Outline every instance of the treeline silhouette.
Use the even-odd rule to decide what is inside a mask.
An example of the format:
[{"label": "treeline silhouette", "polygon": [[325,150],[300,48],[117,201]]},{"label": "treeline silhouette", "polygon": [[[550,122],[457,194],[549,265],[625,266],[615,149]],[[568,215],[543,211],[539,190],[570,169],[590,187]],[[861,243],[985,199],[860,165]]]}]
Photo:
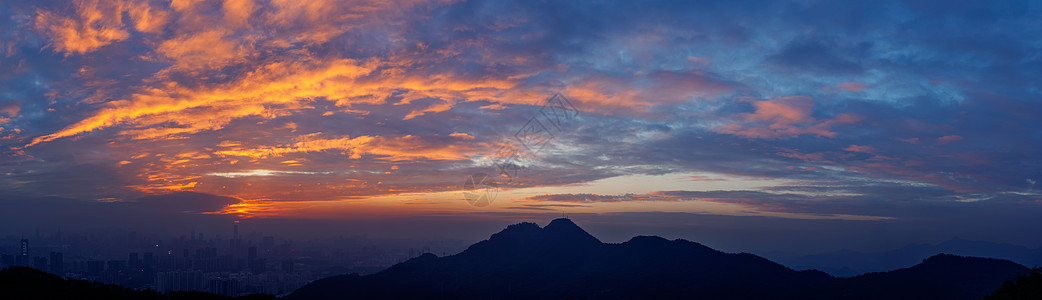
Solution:
[{"label": "treeline silhouette", "polygon": [[1031,299],[1042,299],[1042,268],[1036,267],[1026,274],[1018,274],[1015,278],[1005,281],[998,290],[984,298],[986,300],[1003,300],[1022,299],[1026,300]]},{"label": "treeline silhouette", "polygon": [[221,295],[203,292],[189,291],[174,292],[163,294],[153,290],[137,290],[113,284],[106,284],[92,281],[68,279],[33,268],[18,266],[11,266],[0,271],[0,291],[4,296],[0,297],[4,299],[99,299],[168,300],[186,300],[190,299],[217,300],[235,299],[240,300],[264,300],[279,299],[274,296],[261,294],[236,297],[226,297]]}]

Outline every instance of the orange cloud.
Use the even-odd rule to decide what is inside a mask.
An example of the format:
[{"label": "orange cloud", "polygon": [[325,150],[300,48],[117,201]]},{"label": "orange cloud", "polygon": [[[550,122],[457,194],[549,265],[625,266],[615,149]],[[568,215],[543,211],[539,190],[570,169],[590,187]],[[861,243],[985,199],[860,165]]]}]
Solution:
[{"label": "orange cloud", "polygon": [[[229,0],[218,3],[221,11],[214,14],[213,6],[197,1],[172,1],[168,10],[142,2],[126,3],[114,0],[77,1],[77,18],[66,18],[52,11],[38,11],[37,27],[51,32],[56,49],[68,53],[84,53],[127,37],[121,17],[125,11],[138,31],[154,33],[169,32],[164,39],[146,43],[153,50],[141,58],[172,63],[167,68],[142,81],[141,87],[124,87],[132,93],[122,95],[100,88],[84,103],[97,104],[94,112],[83,119],[54,132],[33,138],[25,147],[106,128],[119,127],[118,136],[149,140],[180,138],[203,131],[221,129],[233,120],[253,116],[268,118],[290,115],[317,99],[334,101],[340,112],[365,113],[351,108],[355,104],[381,104],[394,95],[402,105],[420,99],[437,99],[441,101],[401,116],[407,119],[448,110],[463,101],[486,100],[502,103],[535,104],[548,94],[543,88],[519,88],[518,83],[529,75],[498,74],[476,77],[447,70],[443,73],[424,65],[430,57],[442,58],[451,52],[406,49],[389,52],[386,56],[363,60],[339,59],[329,56],[317,57],[307,48],[358,26],[376,26],[388,22],[379,18],[402,15],[401,9],[413,6],[413,1],[362,2],[277,0],[262,3],[245,0]],[[231,65],[238,69],[233,73],[222,72]],[[262,54],[273,59],[257,60]],[[640,95],[625,97],[634,100]]]},{"label": "orange cloud", "polygon": [[473,151],[471,147],[464,145],[434,143],[422,140],[416,136],[407,135],[402,137],[398,137],[391,139],[379,139],[372,147],[368,147],[364,149],[367,153],[383,157],[381,159],[393,161],[402,161],[419,159],[436,160],[462,160],[467,158],[466,153]]},{"label": "orange cloud", "polygon": [[247,60],[253,51],[225,37],[224,31],[213,30],[205,32],[184,35],[162,42],[156,50],[162,56],[175,61],[173,70],[186,70],[190,71],[204,69],[218,69],[232,63]]},{"label": "orange cloud", "polygon": [[948,136],[943,136],[937,139],[938,144],[946,144],[963,140],[963,137],[958,135],[950,135]]},{"label": "orange cloud", "polygon": [[6,100],[4,101],[0,101],[0,114],[4,114],[10,117],[14,117],[18,115],[21,109],[21,100]]},{"label": "orange cloud", "polygon": [[835,132],[831,131],[831,127],[838,124],[851,124],[859,121],[860,117],[850,114],[840,114],[831,119],[823,120],[818,120],[811,115],[814,105],[813,99],[805,96],[792,96],[788,97],[780,97],[769,100],[754,102],[755,113],[737,114],[738,122],[725,125],[715,128],[718,132],[752,138],[777,138],[794,137],[806,134],[812,134],[817,136],[831,138],[836,136]]},{"label": "orange cloud", "polygon": [[326,97],[330,99],[339,99],[368,95],[366,90],[358,88],[348,80],[367,74],[370,70],[352,59],[319,62],[287,63],[278,62],[262,66],[235,82],[210,88],[189,88],[181,86],[175,82],[168,82],[164,88],[148,88],[144,92],[132,95],[130,100],[120,100],[108,102],[91,117],[51,134],[36,138],[28,146],[125,123],[139,127],[149,127],[164,124],[178,125],[146,129],[131,129],[122,133],[140,139],[152,139],[221,128],[232,120],[247,116],[258,115],[270,118],[286,114],[292,110],[301,108],[303,103],[317,97]]},{"label": "orange cloud", "polygon": [[683,70],[679,71],[657,71],[647,75],[637,76],[637,81],[632,77],[620,77],[594,76],[587,78],[578,78],[561,92],[571,99],[581,103],[581,108],[588,111],[639,113],[646,107],[658,105],[683,103],[698,98],[706,98],[726,93],[735,89],[738,85],[714,78],[698,70]]},{"label": "orange cloud", "polygon": [[332,100],[338,106],[346,108],[362,103],[379,104],[396,92],[407,91],[397,95],[405,103],[416,99],[429,98],[447,99],[446,102],[408,114],[405,119],[427,113],[447,110],[459,100],[496,100],[504,102],[532,104],[546,95],[532,90],[514,90],[516,83],[510,80],[490,78],[468,79],[453,75],[431,75],[404,73],[384,77],[387,69],[397,69],[394,62],[371,59],[364,61],[348,59],[315,59],[307,57],[295,61],[275,62],[259,66],[232,82],[211,86],[187,87],[170,80],[159,86],[146,88],[126,99],[107,102],[90,117],[50,134],[38,137],[27,146],[119,125],[130,125],[119,134],[137,139],[157,139],[221,128],[233,120],[249,116],[272,118],[291,114],[296,110],[307,108],[307,104],[317,98]]},{"label": "orange cloud", "polygon": [[38,10],[35,19],[34,27],[52,40],[51,46],[57,51],[66,53],[64,55],[88,53],[98,48],[129,38],[129,33],[123,29],[122,16],[125,7],[121,1],[96,0],[74,0],[75,16],[67,17],[54,12]]},{"label": "orange cloud", "polygon": [[134,22],[134,27],[137,31],[151,33],[160,33],[169,20],[169,13],[165,10],[161,8],[151,6],[148,1],[131,1],[126,4],[127,11],[129,15]]},{"label": "orange cloud", "polygon": [[866,145],[851,145],[846,148],[843,150],[853,152],[868,153],[872,153],[875,151],[874,147]]},{"label": "orange cloud", "polygon": [[255,4],[253,0],[225,0],[223,4],[225,24],[230,27],[234,28],[248,26],[249,19],[256,9]]},{"label": "orange cloud", "polygon": [[375,155],[384,160],[400,161],[420,159],[437,160],[461,160],[467,157],[464,153],[472,150],[470,147],[450,144],[439,144],[426,142],[414,136],[409,135],[393,138],[385,138],[368,136],[331,138],[320,138],[318,133],[299,137],[297,142],[290,144],[275,146],[266,146],[253,148],[231,147],[227,149],[215,151],[215,154],[225,156],[238,156],[262,159],[266,158],[281,157],[288,154],[329,151],[339,151],[343,152],[353,159],[358,159],[365,155]]},{"label": "orange cloud", "polygon": [[300,140],[292,144],[251,148],[231,147],[228,149],[216,151],[215,154],[226,156],[241,156],[255,158],[259,158],[280,157],[287,154],[294,153],[320,152],[330,150],[337,150],[349,153],[352,158],[360,158],[362,154],[361,147],[374,140],[374,138],[369,136],[362,136],[354,138],[346,137],[331,139],[312,139],[312,135],[297,138]]},{"label": "orange cloud", "polygon": [[449,135],[449,136],[467,140],[471,140],[476,138],[470,134],[458,132],[454,132]]},{"label": "orange cloud", "polygon": [[827,163],[833,163],[825,157],[826,154],[821,152],[809,153],[803,153],[798,151],[794,149],[780,149],[783,151],[777,153],[779,156],[797,159],[803,160],[808,162]]}]

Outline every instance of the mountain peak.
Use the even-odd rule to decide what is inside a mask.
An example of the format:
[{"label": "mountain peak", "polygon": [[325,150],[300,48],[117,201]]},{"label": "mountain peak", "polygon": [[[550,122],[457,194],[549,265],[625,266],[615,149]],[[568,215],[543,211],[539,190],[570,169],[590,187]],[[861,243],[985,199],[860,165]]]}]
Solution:
[{"label": "mountain peak", "polygon": [[508,226],[499,232],[492,235],[490,240],[515,239],[536,234],[542,230],[537,224],[529,222],[520,222],[522,223],[513,224]]},{"label": "mountain peak", "polygon": [[595,244],[601,244],[601,242],[595,237],[591,235],[569,219],[565,218],[559,218],[552,221],[543,228],[544,233],[551,237],[562,238],[572,241],[577,242]]},{"label": "mountain peak", "polygon": [[546,227],[546,228],[557,227],[574,227],[579,228],[579,226],[569,219],[567,218],[559,218],[551,221]]}]

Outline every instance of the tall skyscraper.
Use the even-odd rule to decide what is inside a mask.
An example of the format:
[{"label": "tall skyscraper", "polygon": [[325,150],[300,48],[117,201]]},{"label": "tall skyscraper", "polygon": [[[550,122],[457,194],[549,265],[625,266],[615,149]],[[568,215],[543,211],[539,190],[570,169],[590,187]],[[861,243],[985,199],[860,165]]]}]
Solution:
[{"label": "tall skyscraper", "polygon": [[250,246],[248,249],[248,258],[247,262],[250,269],[253,274],[259,274],[265,271],[266,260],[258,258],[258,248],[254,246]]},{"label": "tall skyscraper", "polygon": [[141,265],[139,259],[138,253],[129,253],[128,262],[129,268],[132,270],[139,270],[141,269]]},{"label": "tall skyscraper", "polygon": [[233,253],[240,253],[242,252],[238,252],[240,244],[239,240],[238,227],[239,220],[235,220],[233,226],[233,233],[232,238],[229,245],[232,252]]}]

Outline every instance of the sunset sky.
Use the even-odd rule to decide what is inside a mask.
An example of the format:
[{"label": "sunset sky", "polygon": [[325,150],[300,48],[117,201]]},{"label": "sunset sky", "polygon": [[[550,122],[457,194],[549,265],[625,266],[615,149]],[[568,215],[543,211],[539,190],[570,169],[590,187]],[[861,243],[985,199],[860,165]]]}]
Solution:
[{"label": "sunset sky", "polygon": [[[644,233],[707,239],[740,248],[743,240],[783,229],[787,236],[913,241],[961,237],[1041,246],[1042,216],[1042,5],[1033,1],[375,1],[228,0],[224,1],[17,0],[0,2],[0,203],[5,224],[40,226],[57,223],[102,222],[129,215],[169,218],[212,216],[261,222],[265,220],[442,219],[477,218],[508,224],[518,220],[545,220],[565,213],[583,219],[606,236]],[[499,187],[490,206],[472,206],[465,200],[464,183],[474,174],[490,174]],[[544,103],[558,93],[577,111],[559,124],[549,124]],[[535,146],[518,138],[535,120],[553,137]],[[516,173],[506,177],[495,166],[516,152]],[[489,235],[494,229],[472,229]]]}]

